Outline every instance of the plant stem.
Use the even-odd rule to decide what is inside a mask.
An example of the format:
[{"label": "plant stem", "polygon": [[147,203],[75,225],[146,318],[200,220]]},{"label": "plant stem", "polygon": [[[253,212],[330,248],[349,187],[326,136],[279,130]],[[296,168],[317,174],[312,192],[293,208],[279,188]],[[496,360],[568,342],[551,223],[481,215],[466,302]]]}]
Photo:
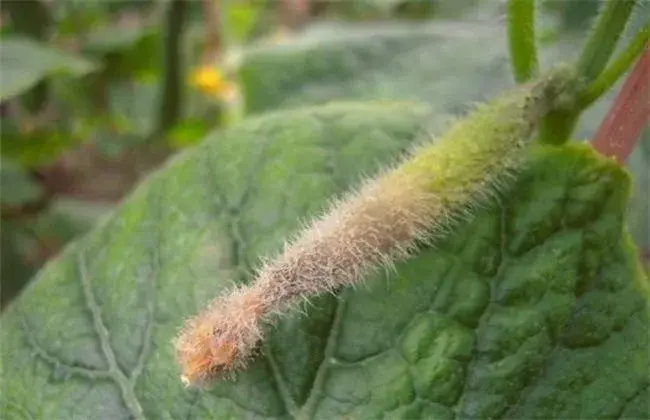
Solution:
[{"label": "plant stem", "polygon": [[623,53],[591,83],[581,93],[578,99],[578,108],[585,109],[598,99],[614,85],[618,80],[631,66],[644,49],[648,49],[648,41],[650,33],[650,23],[635,35],[635,36]]},{"label": "plant stem", "polygon": [[202,4],[203,8],[203,15],[205,31],[205,43],[202,60],[204,65],[211,66],[220,61],[222,57],[224,46],[221,9],[222,5],[220,0],[203,0]]},{"label": "plant stem", "polygon": [[577,64],[577,68],[586,86],[577,97],[574,105],[569,109],[560,109],[551,111],[540,125],[540,142],[557,145],[565,143],[571,135],[583,110],[610,89],[627,69],[642,50],[648,39],[648,26],[644,27],[634,38],[632,42],[615,62],[604,71],[632,12],[638,0],[604,0],[605,2],[600,12],[594,29],[587,43]]},{"label": "plant stem", "polygon": [[508,0],[508,33],[511,62],[515,80],[519,83],[525,82],[537,73],[538,69],[538,61],[535,40],[535,0]]},{"label": "plant stem", "polygon": [[621,163],[625,161],[636,145],[643,129],[647,125],[650,118],[650,81],[647,76],[650,71],[650,47],[647,48],[632,70],[599,129],[592,142],[593,147],[605,156],[613,156]]},{"label": "plant stem", "polygon": [[605,0],[605,3],[597,19],[595,27],[583,51],[580,59],[578,65],[579,74],[583,76],[586,82],[590,82],[598,76],[607,64],[612,54],[625,27],[631,13],[638,0]]},{"label": "plant stem", "polygon": [[175,125],[181,115],[182,105],[182,58],[181,49],[182,37],[187,9],[188,4],[186,0],[172,0],[169,5],[166,16],[165,31],[165,35],[164,60],[163,64],[164,74],[162,91],[161,106],[157,131],[157,135],[165,134],[169,129]]},{"label": "plant stem", "polygon": [[539,141],[542,143],[554,145],[560,145],[567,142],[569,139],[576,126],[580,113],[579,111],[571,110],[552,110],[540,124],[539,133]]}]

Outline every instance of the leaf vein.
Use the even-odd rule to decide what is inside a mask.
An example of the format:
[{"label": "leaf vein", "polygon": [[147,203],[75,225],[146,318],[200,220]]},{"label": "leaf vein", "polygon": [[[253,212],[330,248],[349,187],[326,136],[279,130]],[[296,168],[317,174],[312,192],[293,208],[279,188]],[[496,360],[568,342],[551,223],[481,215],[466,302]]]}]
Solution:
[{"label": "leaf vein", "polygon": [[78,266],[80,279],[87,308],[90,312],[94,328],[98,336],[103,354],[109,366],[108,372],[120,389],[125,404],[134,419],[145,420],[142,408],[134,392],[134,385],[118,365],[115,354],[110,342],[110,334],[103,320],[100,307],[96,300],[87,269],[87,265],[84,251],[80,251],[78,258]]},{"label": "leaf vein", "polygon": [[281,373],[278,365],[271,351],[270,345],[266,341],[264,344],[264,355],[268,362],[272,373],[272,378],[277,385],[278,391],[287,411],[291,416],[296,417],[299,411],[299,409],[296,403],[291,396],[287,385]]},{"label": "leaf vein", "polygon": [[[339,334],[345,310],[345,296],[339,296],[337,299],[335,314],[327,339],[322,361],[318,368],[310,394],[296,417],[298,419],[305,420],[312,417],[316,409],[319,398],[322,394],[328,368],[331,360],[334,356],[337,347]],[[342,294],[347,294],[345,290]]]},{"label": "leaf vein", "polygon": [[40,358],[56,370],[62,370],[71,375],[76,375],[90,379],[105,378],[111,378],[110,372],[106,370],[94,369],[86,367],[74,366],[49,353],[43,346],[38,343],[32,333],[32,329],[27,322],[22,311],[19,315],[21,325],[29,346],[35,353]]},{"label": "leaf vein", "polygon": [[[152,341],[154,322],[156,298],[156,279],[161,270],[162,261],[161,263],[160,252],[161,240],[160,235],[161,229],[155,227],[161,225],[159,216],[156,221],[160,223],[154,223],[154,228],[157,234],[155,243],[152,247],[151,265],[152,271],[149,276],[149,289],[150,295],[147,300],[147,311],[142,340],[142,346],[138,355],[136,364],[133,368],[129,377],[134,386],[136,381],[143,371],[147,361],[152,351]],[[162,209],[165,207],[160,203],[154,203],[152,208]]]}]

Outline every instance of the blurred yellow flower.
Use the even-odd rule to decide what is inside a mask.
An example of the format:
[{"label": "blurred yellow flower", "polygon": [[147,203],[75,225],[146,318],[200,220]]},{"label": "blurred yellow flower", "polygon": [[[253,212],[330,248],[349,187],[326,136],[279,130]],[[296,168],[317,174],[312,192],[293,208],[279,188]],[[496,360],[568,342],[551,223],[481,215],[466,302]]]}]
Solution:
[{"label": "blurred yellow flower", "polygon": [[194,70],[190,77],[190,84],[194,86],[199,90],[206,94],[227,100],[232,95],[235,88],[234,84],[226,79],[220,69],[210,66],[203,66]]}]

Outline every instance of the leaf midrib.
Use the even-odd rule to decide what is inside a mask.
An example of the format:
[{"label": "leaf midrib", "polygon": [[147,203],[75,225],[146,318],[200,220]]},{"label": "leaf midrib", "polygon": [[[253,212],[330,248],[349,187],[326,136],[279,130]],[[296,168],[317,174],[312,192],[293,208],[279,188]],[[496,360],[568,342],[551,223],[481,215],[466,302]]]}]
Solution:
[{"label": "leaf midrib", "polygon": [[124,403],[133,417],[139,420],[145,420],[142,407],[135,393],[134,384],[118,365],[115,353],[110,342],[110,334],[103,320],[100,307],[96,301],[95,295],[88,274],[84,251],[80,251],[78,258],[78,267],[84,298],[87,308],[90,312],[95,332],[96,332],[100,342],[100,346],[105,359],[108,364],[108,372],[120,389]]}]

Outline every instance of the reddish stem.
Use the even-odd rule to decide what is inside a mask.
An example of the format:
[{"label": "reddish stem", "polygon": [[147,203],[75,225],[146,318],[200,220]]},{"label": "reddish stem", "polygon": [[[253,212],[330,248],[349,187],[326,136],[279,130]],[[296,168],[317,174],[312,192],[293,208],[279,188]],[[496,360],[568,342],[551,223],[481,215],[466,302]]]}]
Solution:
[{"label": "reddish stem", "polygon": [[629,75],[608,113],[601,124],[592,142],[594,148],[605,156],[614,156],[619,163],[624,163],[635,147],[641,137],[641,132],[650,119],[650,46],[646,45],[644,52]]},{"label": "reddish stem", "polygon": [[[621,89],[607,115],[604,119],[592,142],[595,149],[606,156],[614,156],[619,163],[623,164],[634,149],[641,137],[641,133],[650,118],[650,46],[646,45],[644,52],[638,61]],[[640,250],[641,260],[646,263],[650,262],[650,249]]]}]

